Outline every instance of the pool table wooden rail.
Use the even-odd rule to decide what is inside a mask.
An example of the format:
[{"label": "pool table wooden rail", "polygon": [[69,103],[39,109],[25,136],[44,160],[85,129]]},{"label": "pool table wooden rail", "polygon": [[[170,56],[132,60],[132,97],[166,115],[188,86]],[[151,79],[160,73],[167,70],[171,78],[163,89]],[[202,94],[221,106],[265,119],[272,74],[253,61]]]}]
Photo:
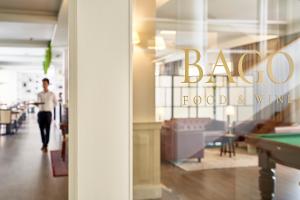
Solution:
[{"label": "pool table wooden rail", "polygon": [[[246,143],[256,146],[259,159],[259,164],[258,162],[260,168],[258,182],[259,180],[259,187],[261,195],[262,200],[275,200],[275,192],[276,174],[275,176],[276,168],[276,163],[278,163],[290,167],[300,169],[300,146],[296,145],[292,145],[286,142],[282,142],[276,141],[269,139],[264,138],[260,135],[254,134],[256,135],[250,135],[246,136]],[[299,137],[299,135],[295,134],[295,136]],[[281,137],[285,137],[283,134]],[[291,135],[287,136],[291,138]],[[281,136],[278,134],[279,138]]]},{"label": "pool table wooden rail", "polygon": [[252,135],[246,136],[246,143],[248,143],[258,148],[258,151],[266,151],[267,154],[277,163],[288,166],[294,168],[300,169],[300,146],[292,145],[287,143],[283,143],[259,137],[255,134],[256,135]]}]

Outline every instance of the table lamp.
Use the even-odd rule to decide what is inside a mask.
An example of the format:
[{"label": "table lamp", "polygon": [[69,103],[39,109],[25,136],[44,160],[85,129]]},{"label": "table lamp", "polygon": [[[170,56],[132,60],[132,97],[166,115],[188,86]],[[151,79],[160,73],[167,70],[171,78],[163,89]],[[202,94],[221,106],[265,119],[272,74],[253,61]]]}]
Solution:
[{"label": "table lamp", "polygon": [[225,110],[225,113],[227,117],[227,130],[230,132],[231,119],[229,118],[235,115],[235,107],[231,105],[228,105]]}]

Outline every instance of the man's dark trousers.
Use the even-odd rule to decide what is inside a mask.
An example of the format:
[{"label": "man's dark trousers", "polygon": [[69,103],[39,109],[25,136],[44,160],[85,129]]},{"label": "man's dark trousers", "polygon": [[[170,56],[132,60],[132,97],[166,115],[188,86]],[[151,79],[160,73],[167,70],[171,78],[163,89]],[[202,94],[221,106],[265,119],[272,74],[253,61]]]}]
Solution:
[{"label": "man's dark trousers", "polygon": [[49,142],[50,132],[51,123],[52,119],[52,113],[47,111],[40,111],[38,114],[38,122],[41,134],[41,136],[42,142],[44,147],[47,147]]}]

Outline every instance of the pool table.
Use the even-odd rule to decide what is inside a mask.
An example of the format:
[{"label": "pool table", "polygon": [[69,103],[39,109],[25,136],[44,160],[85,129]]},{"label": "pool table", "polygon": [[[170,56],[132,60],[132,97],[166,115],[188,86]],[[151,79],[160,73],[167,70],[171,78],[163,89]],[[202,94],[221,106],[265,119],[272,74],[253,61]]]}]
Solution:
[{"label": "pool table", "polygon": [[275,173],[276,163],[284,165],[293,168],[300,169],[300,133],[274,133],[270,134],[255,134],[246,136],[246,142],[252,145],[256,146],[259,158],[260,176],[259,174],[259,187],[261,194],[262,200],[273,200],[275,195]]}]

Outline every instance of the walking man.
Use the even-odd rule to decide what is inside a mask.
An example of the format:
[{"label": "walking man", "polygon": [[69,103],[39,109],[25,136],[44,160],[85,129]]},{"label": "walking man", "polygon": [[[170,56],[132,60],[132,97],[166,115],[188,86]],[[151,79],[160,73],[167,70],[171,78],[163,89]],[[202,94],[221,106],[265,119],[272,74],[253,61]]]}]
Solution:
[{"label": "walking man", "polygon": [[45,78],[42,81],[43,88],[43,92],[38,93],[38,101],[35,105],[39,106],[38,121],[39,126],[40,130],[42,143],[43,145],[41,150],[46,153],[48,150],[48,146],[50,134],[50,130],[52,118],[52,112],[57,103],[57,101],[56,97],[54,93],[48,89],[49,85],[49,79]]}]

